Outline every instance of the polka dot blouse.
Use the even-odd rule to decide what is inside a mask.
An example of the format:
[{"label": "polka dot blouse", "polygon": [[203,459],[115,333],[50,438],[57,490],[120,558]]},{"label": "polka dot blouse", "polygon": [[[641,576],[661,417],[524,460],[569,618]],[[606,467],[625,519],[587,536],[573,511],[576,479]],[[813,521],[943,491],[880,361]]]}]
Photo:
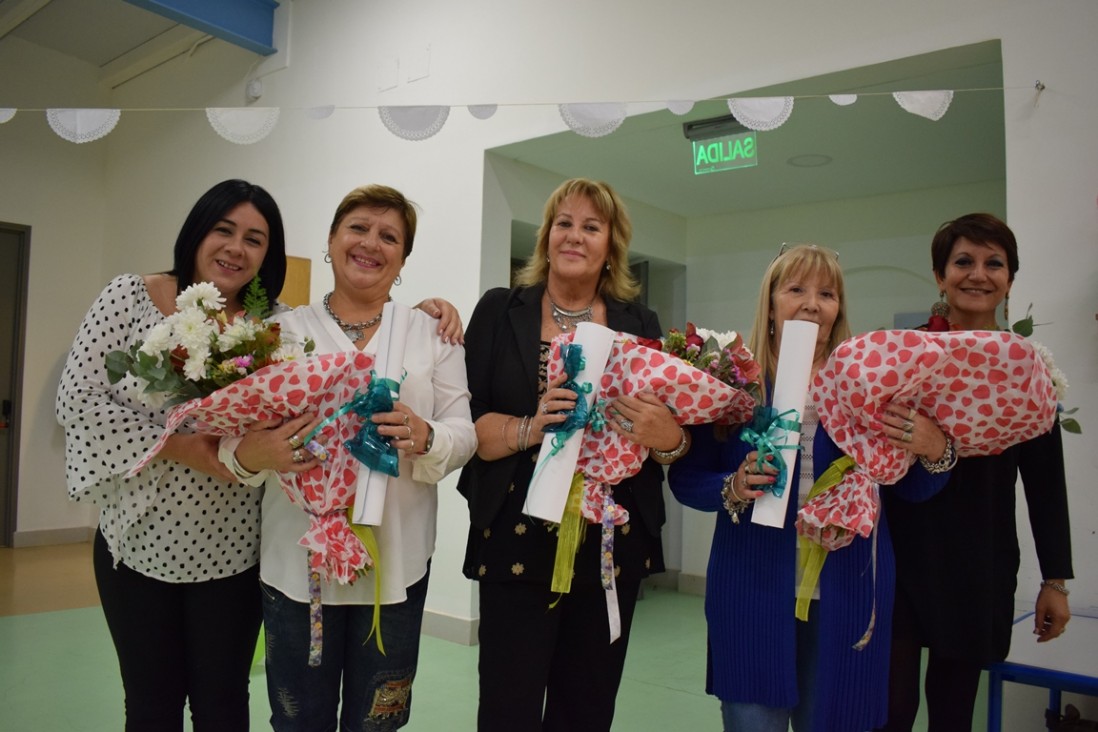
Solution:
[{"label": "polka dot blouse", "polygon": [[140,384],[130,375],[112,387],[108,382],[104,359],[110,351],[127,349],[164,318],[151,299],[140,275],[121,275],[110,282],[85,316],[63,371],[56,402],[57,418],[66,431],[66,475],[70,499],[92,502],[100,508],[100,526],[116,564],[120,562],[146,576],[174,583],[198,582],[237,574],[258,563],[261,490],[223,481],[170,460],[153,460],[133,479],[124,478],[125,471],[151,448],[162,432],[167,410],[152,408],[139,399]]}]

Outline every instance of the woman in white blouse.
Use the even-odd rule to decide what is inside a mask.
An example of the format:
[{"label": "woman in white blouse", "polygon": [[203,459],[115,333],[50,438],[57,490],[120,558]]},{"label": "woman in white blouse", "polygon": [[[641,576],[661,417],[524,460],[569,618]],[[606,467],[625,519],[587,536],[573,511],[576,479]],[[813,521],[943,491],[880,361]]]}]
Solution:
[{"label": "woman in white blouse", "polygon": [[[276,477],[268,475],[262,511],[261,571],[267,646],[267,681],[275,731],[337,729],[337,715],[340,729],[396,729],[408,721],[431,558],[435,546],[438,480],[467,463],[476,448],[475,430],[471,420],[463,348],[439,337],[431,317],[413,310],[407,333],[403,377],[393,412],[375,414],[372,419],[399,452],[399,477],[389,478],[381,525],[374,528],[381,565],[379,598],[371,576],[347,585],[319,580],[322,605],[322,650],[318,665],[310,665],[311,634],[308,553],[298,542],[309,527],[309,515],[287,498]],[[278,317],[287,330],[315,341],[317,354],[357,350],[374,353],[383,307],[414,244],[416,209],[399,191],[378,184],[356,188],[341,201],[331,224],[326,258],[332,265],[336,288],[319,302]],[[248,433],[234,450],[237,464],[245,472],[282,469],[294,456],[310,467],[315,462],[299,445],[313,425],[304,417],[270,429]],[[380,627],[385,653],[370,638],[375,602],[380,603]]]},{"label": "woman in white blouse", "polygon": [[225,296],[230,314],[242,310],[241,291],[258,276],[272,304],[282,288],[286,269],[284,232],[279,208],[266,190],[241,180],[227,180],[212,187],[196,202],[177,237],[171,272],[146,275],[123,274],[111,281],[84,318],[65,367],[57,395],[56,413],[66,432],[66,471],[70,498],[91,501],[101,509],[93,556],[98,591],[118,656],[125,694],[126,730],[183,730],[183,708],[189,702],[195,731],[248,729],[248,677],[262,617],[258,580],[260,491],[238,483],[218,460],[218,438],[184,431],[171,437],[157,458],[132,479],[123,478],[125,471],[151,448],[162,432],[167,410],[145,404],[132,377],[111,386],[104,367],[107,352],[128,349],[176,309],[176,295],[194,282],[212,281]]}]

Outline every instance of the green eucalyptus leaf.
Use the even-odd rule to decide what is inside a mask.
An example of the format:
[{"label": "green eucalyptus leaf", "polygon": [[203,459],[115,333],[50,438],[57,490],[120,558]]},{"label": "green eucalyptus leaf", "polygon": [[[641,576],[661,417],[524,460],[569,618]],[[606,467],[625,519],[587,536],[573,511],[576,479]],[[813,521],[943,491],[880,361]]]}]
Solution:
[{"label": "green eucalyptus leaf", "polygon": [[1076,434],[1082,434],[1081,426],[1077,420],[1073,418],[1061,419],[1061,427],[1064,431]]}]

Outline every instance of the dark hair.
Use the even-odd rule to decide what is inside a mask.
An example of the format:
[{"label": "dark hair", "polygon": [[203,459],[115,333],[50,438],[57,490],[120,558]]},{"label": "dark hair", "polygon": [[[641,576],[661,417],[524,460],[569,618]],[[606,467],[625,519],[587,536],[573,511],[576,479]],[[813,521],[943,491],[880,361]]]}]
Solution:
[{"label": "dark hair", "polygon": [[957,240],[965,238],[974,243],[983,245],[996,244],[1004,249],[1007,259],[1009,281],[1013,282],[1014,277],[1019,268],[1019,259],[1015,235],[1003,221],[993,215],[985,213],[971,213],[943,223],[934,235],[931,246],[932,269],[940,277],[944,277],[948,261]]},{"label": "dark hair", "polygon": [[335,233],[343,219],[353,210],[362,207],[396,211],[403,221],[404,227],[404,243],[402,261],[406,260],[412,251],[417,225],[416,204],[408,199],[399,191],[388,186],[377,184],[371,184],[355,188],[343,198],[334,215],[330,226],[329,237]]},{"label": "dark hair", "polygon": [[286,270],[286,255],[284,227],[278,206],[271,195],[260,186],[238,179],[230,179],[216,184],[200,197],[189,213],[178,235],[174,249],[173,269],[168,273],[176,277],[179,293],[194,283],[195,261],[198,248],[209,232],[230,210],[243,203],[251,203],[266,220],[269,230],[268,247],[257,276],[267,294],[269,306],[273,308],[285,282]]}]

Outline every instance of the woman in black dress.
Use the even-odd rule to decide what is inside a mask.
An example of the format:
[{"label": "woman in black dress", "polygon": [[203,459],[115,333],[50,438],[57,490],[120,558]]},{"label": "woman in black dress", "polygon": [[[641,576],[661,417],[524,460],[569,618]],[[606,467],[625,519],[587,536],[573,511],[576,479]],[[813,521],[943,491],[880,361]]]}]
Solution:
[{"label": "woman in black dress", "polygon": [[[890,673],[889,721],[884,732],[911,731],[918,708],[921,648],[929,649],[925,688],[930,732],[970,731],[981,669],[1006,657],[1010,647],[1020,555],[1015,516],[1015,484],[1020,473],[1042,579],[1036,603],[1033,632],[1041,643],[1061,636],[1070,616],[1065,581],[1073,577],[1066,485],[1059,423],[1047,433],[992,456],[960,458],[945,489],[925,502],[911,504],[893,493],[881,492],[896,555],[897,580]],[[932,262],[951,330],[997,330],[996,309],[1006,299],[1019,264],[1015,235],[1003,222],[988,214],[970,214],[941,225],[932,242]]]}]

